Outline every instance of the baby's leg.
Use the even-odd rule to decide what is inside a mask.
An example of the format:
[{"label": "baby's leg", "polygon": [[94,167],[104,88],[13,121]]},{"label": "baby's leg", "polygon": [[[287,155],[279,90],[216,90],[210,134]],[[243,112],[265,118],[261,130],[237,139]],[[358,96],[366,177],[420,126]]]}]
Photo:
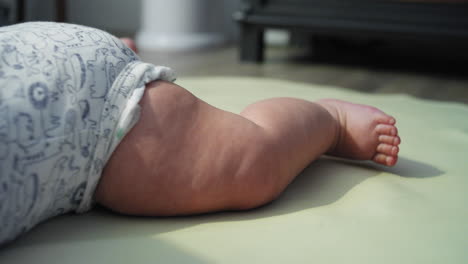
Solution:
[{"label": "baby's leg", "polygon": [[374,108],[332,100],[326,100],[315,103],[297,99],[281,98],[262,101],[249,106],[239,115],[219,110],[198,99],[180,86],[164,82],[154,82],[148,87],[141,102],[142,111],[140,120],[119,145],[106,166],[96,193],[96,201],[118,212],[143,215],[175,215],[201,213],[220,210],[233,210],[253,208],[266,203],[277,197],[296,176],[303,169],[312,161],[326,152],[351,158],[370,159],[382,164],[391,165],[395,163],[399,143],[393,118]]}]

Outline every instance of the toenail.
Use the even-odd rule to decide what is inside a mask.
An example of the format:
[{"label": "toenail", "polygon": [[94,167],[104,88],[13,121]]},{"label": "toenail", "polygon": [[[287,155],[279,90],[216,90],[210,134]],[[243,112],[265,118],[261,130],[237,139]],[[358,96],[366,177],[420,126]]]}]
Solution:
[{"label": "toenail", "polygon": [[389,121],[389,122],[391,125],[395,124],[396,120],[393,118],[392,117]]}]

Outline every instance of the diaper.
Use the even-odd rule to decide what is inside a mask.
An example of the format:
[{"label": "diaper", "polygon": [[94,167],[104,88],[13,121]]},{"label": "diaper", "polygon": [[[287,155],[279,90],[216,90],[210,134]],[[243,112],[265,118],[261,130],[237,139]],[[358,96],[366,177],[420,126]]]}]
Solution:
[{"label": "diaper", "polygon": [[45,219],[68,212],[85,212],[93,206],[93,194],[105,164],[121,140],[138,120],[140,109],[138,103],[143,95],[146,83],[159,79],[173,82],[176,76],[169,68],[141,62],[136,54],[119,40],[106,32],[83,26],[45,22],[32,22],[0,28],[0,245],[15,238]]}]

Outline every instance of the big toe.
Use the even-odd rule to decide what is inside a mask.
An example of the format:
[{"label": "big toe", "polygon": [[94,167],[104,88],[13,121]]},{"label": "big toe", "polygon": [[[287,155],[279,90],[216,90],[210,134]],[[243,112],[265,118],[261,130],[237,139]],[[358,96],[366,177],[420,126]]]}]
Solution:
[{"label": "big toe", "polygon": [[377,109],[376,108],[377,116],[374,118],[376,119],[378,123],[391,125],[395,125],[396,123],[396,119],[393,117],[388,115],[381,111]]}]

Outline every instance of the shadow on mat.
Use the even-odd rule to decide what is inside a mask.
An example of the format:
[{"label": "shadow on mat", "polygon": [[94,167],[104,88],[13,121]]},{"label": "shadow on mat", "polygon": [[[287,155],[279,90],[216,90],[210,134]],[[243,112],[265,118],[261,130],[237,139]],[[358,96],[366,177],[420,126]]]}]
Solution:
[{"label": "shadow on mat", "polygon": [[422,162],[411,160],[404,158],[399,157],[398,166],[392,167],[388,167],[373,165],[378,169],[390,173],[403,177],[408,178],[427,178],[434,177],[442,175],[445,171],[442,171],[437,168]]},{"label": "shadow on mat", "polygon": [[157,243],[157,235],[198,225],[228,221],[233,222],[237,221],[254,220],[293,213],[316,208],[332,204],[341,199],[345,194],[365,180],[386,172],[402,177],[426,178],[440,176],[444,172],[428,164],[404,158],[400,158],[398,165],[392,168],[382,167],[369,162],[356,162],[324,157],[311,164],[297,177],[277,200],[260,208],[241,212],[225,212],[183,217],[138,217],[118,215],[99,207],[84,215],[66,215],[50,220],[36,228],[17,242],[15,247],[61,243],[75,241],[103,240],[103,244],[110,239],[128,238],[149,239]]}]

